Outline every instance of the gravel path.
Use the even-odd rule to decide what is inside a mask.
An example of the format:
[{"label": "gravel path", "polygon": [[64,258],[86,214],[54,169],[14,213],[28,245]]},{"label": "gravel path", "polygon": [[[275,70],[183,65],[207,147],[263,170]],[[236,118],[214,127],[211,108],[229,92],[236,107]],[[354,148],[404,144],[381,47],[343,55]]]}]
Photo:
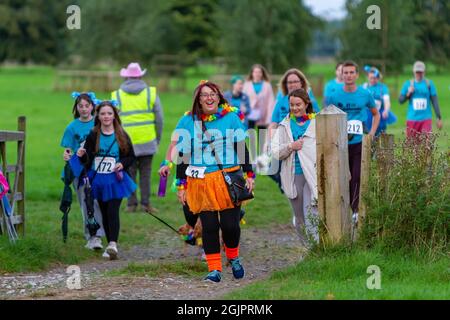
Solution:
[{"label": "gravel path", "polygon": [[105,261],[101,259],[80,265],[81,277],[81,290],[71,290],[67,288],[67,280],[71,274],[66,273],[67,266],[54,269],[44,273],[26,274],[14,274],[0,276],[0,299],[117,299],[124,300],[147,299],[216,299],[231,291],[267,277],[274,271],[296,263],[301,260],[306,250],[300,244],[292,227],[288,225],[280,225],[269,229],[246,228],[242,230],[241,243],[241,256],[246,272],[245,278],[239,281],[234,279],[228,266],[224,268],[222,283],[217,284],[204,282],[201,277],[190,277],[174,274],[154,277],[144,276],[109,276],[104,272],[122,269],[132,263],[168,263],[178,261],[196,261],[200,259],[200,251],[198,247],[186,246],[177,237],[168,237],[167,232],[161,232],[156,238],[161,240],[157,243],[151,243],[148,247],[136,246],[120,253],[120,259],[115,261]]}]

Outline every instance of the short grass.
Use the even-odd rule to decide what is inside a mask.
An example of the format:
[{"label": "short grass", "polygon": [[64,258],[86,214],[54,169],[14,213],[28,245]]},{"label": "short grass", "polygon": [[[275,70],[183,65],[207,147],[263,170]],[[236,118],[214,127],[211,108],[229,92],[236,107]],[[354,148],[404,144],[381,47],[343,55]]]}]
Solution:
[{"label": "short grass", "polygon": [[[21,272],[42,270],[58,264],[66,265],[99,258],[99,254],[90,252],[83,248],[85,242],[82,232],[81,213],[74,194],[72,209],[69,215],[69,238],[67,244],[62,243],[59,203],[63,188],[63,184],[60,177],[64,163],[62,159],[62,149],[59,145],[65,127],[72,119],[71,113],[73,101],[69,93],[56,92],[52,91],[54,71],[46,67],[4,69],[0,71],[0,129],[5,130],[17,130],[17,117],[23,115],[27,117],[26,178],[26,237],[14,246],[10,245],[6,237],[0,236],[0,272]],[[184,216],[174,193],[169,191],[164,199],[155,196],[159,181],[157,169],[165,154],[171,133],[180,117],[191,105],[190,94],[160,93],[164,109],[165,122],[162,145],[153,161],[152,183],[152,204],[160,210],[159,216],[175,227],[184,223]],[[251,202],[246,208],[247,225],[243,228],[254,226],[263,227],[276,223],[284,223],[288,221],[291,213],[287,199],[280,194],[276,185],[266,177],[262,177],[257,179],[259,186],[256,193],[259,200]],[[124,213],[121,217],[120,245],[125,248],[137,244],[144,245],[149,242],[158,240],[156,231],[162,231],[177,237],[173,232],[151,216],[142,213],[132,215]],[[8,147],[8,162],[13,163],[15,159],[15,145],[11,143]],[[99,93],[100,98],[107,98],[109,93]]]},{"label": "short grass", "polygon": [[[226,295],[224,299],[302,299],[335,300],[348,299],[352,300],[383,299],[448,299],[450,295],[450,273],[448,257],[442,257],[434,261],[404,253],[393,253],[387,254],[375,249],[368,251],[357,249],[353,251],[344,251],[336,253],[324,253],[318,256],[312,255],[297,265],[275,273],[267,280],[256,283]],[[368,266],[379,266],[381,276],[380,289],[369,289],[366,283],[375,284],[372,280],[373,272],[368,273]]]},{"label": "short grass", "polygon": [[[69,219],[69,241],[65,244],[61,241],[59,202],[63,186],[60,176],[63,165],[59,143],[65,127],[72,119],[71,112],[73,102],[69,93],[53,92],[54,71],[46,67],[10,68],[0,70],[0,129],[5,130],[16,130],[18,116],[25,115],[27,120],[26,179],[26,236],[15,245],[10,245],[6,237],[0,237],[0,273],[7,273],[37,271],[60,265],[76,264],[89,260],[100,259],[100,253],[90,252],[83,248],[85,242],[82,232],[81,214],[75,196]],[[274,274],[271,279],[251,286],[247,289],[230,294],[227,298],[258,299],[406,299],[422,298],[429,299],[449,297],[448,259],[442,259],[432,262],[410,256],[396,255],[386,255],[376,251],[355,251],[334,256],[328,255],[311,257],[296,266]],[[161,93],[165,118],[164,136],[160,150],[154,159],[152,178],[152,203],[162,212],[158,215],[176,227],[184,222],[183,214],[174,193],[169,192],[165,198],[159,198],[154,195],[159,181],[156,170],[164,156],[169,140],[170,134],[183,112],[191,107],[191,92],[198,80],[205,77],[194,72],[188,83],[187,93]],[[276,185],[268,177],[257,177],[256,199],[245,208],[247,224],[243,227],[267,227],[279,223],[289,223],[292,214],[287,200],[279,191]],[[120,242],[122,248],[158,241],[161,232],[174,233],[149,215],[123,213],[122,218]],[[143,274],[169,271],[179,275],[184,268],[193,273],[200,272],[197,265],[187,266],[180,262],[172,265],[133,264],[118,273],[142,275]],[[444,132],[450,132],[450,105],[449,74],[441,75],[430,74],[430,78],[436,83],[444,122]],[[367,277],[366,268],[373,264],[380,266],[382,273],[382,290],[368,290],[365,285]],[[393,109],[400,120],[388,129],[400,139],[405,126],[406,105],[399,106],[393,94]],[[333,76],[333,66],[311,65],[306,73],[327,72],[327,79]],[[410,76],[406,74],[399,77],[385,79],[394,92]],[[441,150],[449,150],[449,136],[442,135],[439,139]],[[9,145],[9,162],[15,161],[14,146]],[[100,98],[107,98],[109,93],[99,93]]]}]

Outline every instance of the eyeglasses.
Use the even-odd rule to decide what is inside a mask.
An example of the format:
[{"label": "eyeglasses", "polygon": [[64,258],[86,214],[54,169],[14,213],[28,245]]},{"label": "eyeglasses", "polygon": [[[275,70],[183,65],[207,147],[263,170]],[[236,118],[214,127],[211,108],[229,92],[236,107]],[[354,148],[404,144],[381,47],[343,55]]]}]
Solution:
[{"label": "eyeglasses", "polygon": [[204,99],[208,98],[208,97],[212,99],[214,99],[219,95],[216,93],[213,93],[209,94],[200,94],[200,97]]},{"label": "eyeglasses", "polygon": [[287,81],[287,83],[288,85],[293,84],[301,83],[301,81],[299,80],[295,80],[297,81]]}]

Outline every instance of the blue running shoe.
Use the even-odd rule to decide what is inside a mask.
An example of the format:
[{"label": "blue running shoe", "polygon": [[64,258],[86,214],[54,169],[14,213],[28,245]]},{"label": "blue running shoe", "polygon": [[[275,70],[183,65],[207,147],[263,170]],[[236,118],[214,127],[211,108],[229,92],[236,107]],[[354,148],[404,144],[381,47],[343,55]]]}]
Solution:
[{"label": "blue running shoe", "polygon": [[211,281],[217,283],[221,281],[221,272],[217,270],[214,270],[209,273],[208,274],[204,280],[207,281]]},{"label": "blue running shoe", "polygon": [[244,277],[245,271],[241,263],[239,258],[234,258],[236,259],[232,259],[229,261],[231,265],[234,278],[236,279],[240,279]]}]

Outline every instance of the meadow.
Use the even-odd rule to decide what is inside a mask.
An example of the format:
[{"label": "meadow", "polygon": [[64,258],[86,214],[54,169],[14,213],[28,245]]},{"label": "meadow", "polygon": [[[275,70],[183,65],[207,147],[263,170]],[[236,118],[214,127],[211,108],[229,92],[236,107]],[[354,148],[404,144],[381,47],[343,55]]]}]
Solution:
[{"label": "meadow", "polygon": [[[82,234],[82,224],[80,212],[75,196],[69,220],[69,241],[64,245],[61,235],[59,203],[63,187],[60,177],[63,166],[62,149],[59,144],[65,127],[72,119],[71,110],[74,103],[69,92],[57,92],[53,91],[54,70],[48,67],[12,67],[0,69],[0,130],[16,130],[18,116],[27,116],[26,183],[26,236],[15,245],[10,245],[6,237],[0,237],[0,274],[45,270],[58,265],[74,264],[99,259],[99,255],[83,248],[85,241]],[[245,289],[241,292],[231,294],[229,298],[271,298],[275,299],[328,298],[442,298],[449,295],[448,260],[440,260],[431,265],[424,261],[415,262],[398,256],[386,256],[378,252],[367,253],[356,250],[339,257],[327,256],[316,259],[312,257],[292,268],[276,273],[268,280]],[[169,142],[170,134],[181,115],[191,107],[191,91],[200,79],[204,79],[209,74],[194,74],[187,83],[187,93],[160,93],[165,119],[162,143],[153,161],[152,184],[152,204],[160,210],[160,216],[175,226],[181,225],[184,219],[174,193],[169,191],[165,198],[155,197],[159,179],[157,172]],[[286,224],[290,222],[291,212],[287,199],[279,192],[277,187],[269,178],[262,176],[257,178],[256,197],[247,207],[247,224],[243,228],[269,228],[277,224]],[[144,245],[154,240],[155,232],[164,228],[158,221],[145,214],[122,214],[121,245],[126,248],[135,245]],[[392,280],[391,290],[375,295],[363,294],[360,288],[362,281],[346,281],[351,273],[369,265],[373,259],[381,260],[388,268],[387,278]],[[432,74],[428,75],[437,86],[444,126],[438,141],[440,150],[448,150],[450,146],[448,135],[450,128],[450,74]],[[391,96],[392,108],[398,118],[398,122],[387,129],[399,139],[403,137],[407,105],[398,105],[397,96]],[[313,74],[324,73],[329,80],[333,77],[334,67],[329,65],[313,65],[305,72]],[[404,73],[396,79],[385,79],[388,84],[397,87],[410,78],[410,73]],[[402,272],[414,266],[429,275],[414,282],[417,277],[414,272]],[[427,285],[436,288],[430,293],[420,294],[420,289]],[[9,145],[10,162],[14,161],[14,146]],[[96,93],[101,98],[109,97],[108,92]],[[308,290],[302,293],[298,292],[299,284]],[[323,270],[318,274],[314,274],[317,269]],[[447,285],[439,283],[447,279]],[[392,267],[402,261],[399,267]],[[438,131],[433,123],[433,130]],[[402,279],[395,279],[398,274]],[[348,265],[353,266],[345,271]]]}]

